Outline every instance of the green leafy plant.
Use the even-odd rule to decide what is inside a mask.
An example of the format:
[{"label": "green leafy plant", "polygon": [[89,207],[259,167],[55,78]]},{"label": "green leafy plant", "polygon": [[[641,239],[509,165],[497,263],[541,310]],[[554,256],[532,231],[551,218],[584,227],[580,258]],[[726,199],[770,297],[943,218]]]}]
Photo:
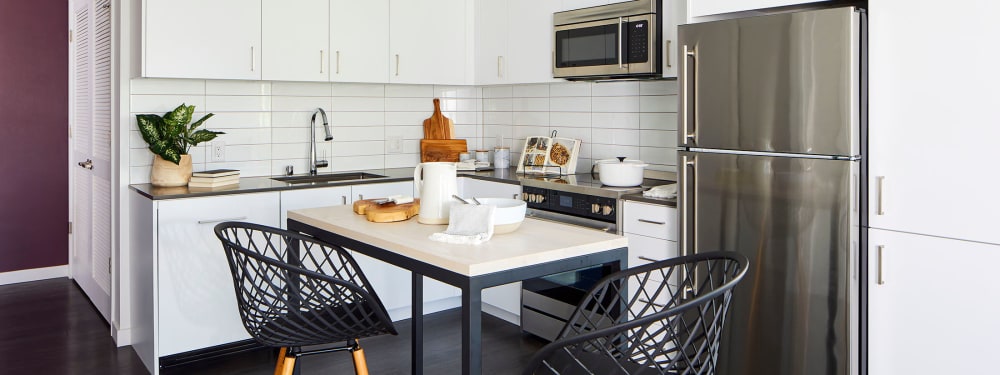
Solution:
[{"label": "green leafy plant", "polygon": [[224,133],[204,129],[195,130],[215,114],[210,113],[195,122],[190,124],[195,107],[182,104],[180,106],[162,116],[154,114],[140,114],[136,116],[140,133],[149,146],[150,151],[166,160],[170,161],[176,164],[180,163],[181,155],[188,154],[191,147],[203,142],[211,141],[219,135]]}]

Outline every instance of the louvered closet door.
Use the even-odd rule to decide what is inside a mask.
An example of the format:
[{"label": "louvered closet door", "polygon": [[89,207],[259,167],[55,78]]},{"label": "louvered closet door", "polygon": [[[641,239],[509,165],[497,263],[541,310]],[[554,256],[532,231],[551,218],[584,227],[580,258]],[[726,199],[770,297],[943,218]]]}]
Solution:
[{"label": "louvered closet door", "polygon": [[106,320],[110,320],[111,298],[111,161],[111,17],[110,0],[83,0],[75,6],[73,51],[72,128],[71,141],[73,158],[71,168],[72,174],[73,250],[70,262],[72,276],[88,296]]}]

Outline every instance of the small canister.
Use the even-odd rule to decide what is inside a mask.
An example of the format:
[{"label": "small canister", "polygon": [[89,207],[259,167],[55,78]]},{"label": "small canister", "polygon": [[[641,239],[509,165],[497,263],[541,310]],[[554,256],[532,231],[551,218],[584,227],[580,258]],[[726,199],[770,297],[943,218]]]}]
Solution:
[{"label": "small canister", "polygon": [[469,160],[471,158],[470,153],[466,152],[463,152],[459,153],[459,161],[462,162]]},{"label": "small canister", "polygon": [[502,147],[495,147],[493,153],[494,151],[494,168],[508,168],[510,165],[510,151],[509,147]]},{"label": "small canister", "polygon": [[489,163],[489,150],[476,150],[475,153],[475,157],[477,162],[484,163]]}]

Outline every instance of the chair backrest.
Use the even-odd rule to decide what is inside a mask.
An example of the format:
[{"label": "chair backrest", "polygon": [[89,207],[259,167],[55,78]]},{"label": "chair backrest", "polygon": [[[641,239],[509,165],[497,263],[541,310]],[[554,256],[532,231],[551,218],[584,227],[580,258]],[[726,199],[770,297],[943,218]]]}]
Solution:
[{"label": "chair backrest", "polygon": [[225,250],[232,275],[240,313],[244,325],[250,335],[267,346],[303,346],[343,341],[386,333],[397,334],[386,310],[355,261],[346,249],[301,234],[267,226],[240,222],[225,222],[217,225],[214,230]]},{"label": "chair backrest", "polygon": [[591,289],[578,306],[556,340],[537,353],[525,369],[524,374],[614,374],[659,373],[708,375],[715,372],[720,339],[734,288],[747,271],[747,258],[734,252],[711,252],[670,259],[620,271],[603,278]]}]

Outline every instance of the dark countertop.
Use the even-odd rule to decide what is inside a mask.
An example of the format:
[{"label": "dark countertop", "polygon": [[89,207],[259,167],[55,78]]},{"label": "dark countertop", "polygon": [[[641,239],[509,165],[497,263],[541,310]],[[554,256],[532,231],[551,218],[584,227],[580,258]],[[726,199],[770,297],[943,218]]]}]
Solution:
[{"label": "dark countertop", "polygon": [[641,194],[629,194],[622,197],[623,200],[633,201],[657,205],[660,205],[677,208],[677,198],[658,198],[646,197]]},{"label": "dark countertop", "polygon": [[[413,168],[394,168],[390,169],[355,171],[364,172],[386,176],[385,178],[377,178],[341,181],[294,184],[273,180],[272,177],[283,177],[279,176],[247,177],[241,178],[239,184],[217,188],[159,187],[154,187],[150,184],[133,184],[128,187],[144,196],[153,200],[160,200],[238,194],[293,190],[342,186],[409,181],[413,181]],[[516,174],[514,168],[483,171],[458,171],[459,177],[468,177],[503,183],[518,184],[526,176]],[[319,175],[343,173],[323,173]]]}]

